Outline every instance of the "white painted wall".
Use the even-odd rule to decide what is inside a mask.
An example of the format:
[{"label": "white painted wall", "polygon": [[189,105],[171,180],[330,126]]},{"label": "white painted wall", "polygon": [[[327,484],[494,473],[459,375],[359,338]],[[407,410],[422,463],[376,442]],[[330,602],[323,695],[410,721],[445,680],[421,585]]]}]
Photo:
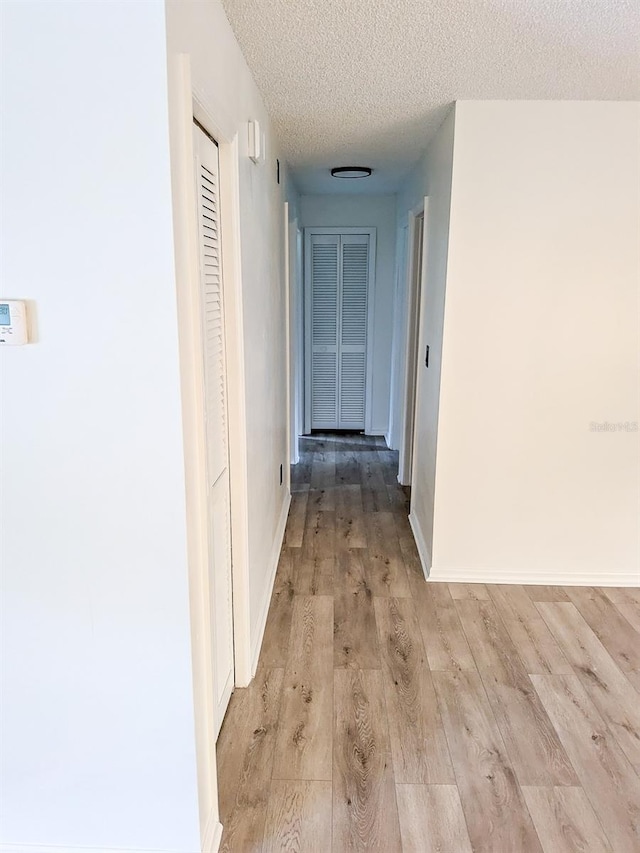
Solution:
[{"label": "white painted wall", "polygon": [[591,432],[591,422],[639,422],[639,348],[640,106],[632,103],[556,102],[464,102],[457,104],[436,485],[432,578],[577,583],[640,583],[639,432]]},{"label": "white painted wall", "polygon": [[372,417],[372,432],[378,435],[387,435],[389,427],[389,410],[395,276],[395,263],[396,197],[392,195],[376,196],[352,195],[307,195],[300,196],[300,217],[302,227],[376,227],[377,245],[374,315]]},{"label": "white painted wall", "polygon": [[164,8],[163,3],[94,2],[90,3],[4,2],[2,6],[3,168],[2,295],[33,300],[36,338],[30,346],[2,350],[2,698],[2,850],[16,849],[18,843],[58,846],[60,850],[159,849],[183,853],[199,849],[186,552],[184,483],[171,215]]},{"label": "white painted wall", "polygon": [[[422,296],[418,356],[416,412],[410,520],[425,563],[429,567],[431,560],[433,528],[441,362],[445,291],[447,268],[455,115],[453,109],[448,115],[429,146],[425,155],[406,180],[398,196],[398,223],[400,240],[409,211],[417,207],[428,194],[429,200],[425,227],[426,279]],[[402,288],[402,296],[397,301],[397,307],[402,313],[401,335],[396,345],[403,353],[407,331],[406,319],[407,305],[407,275],[401,275],[399,283]],[[404,358],[399,358],[396,383],[401,387],[406,366]],[[425,368],[424,355],[426,343],[430,346],[429,368]],[[405,264],[409,256],[405,253]]]}]

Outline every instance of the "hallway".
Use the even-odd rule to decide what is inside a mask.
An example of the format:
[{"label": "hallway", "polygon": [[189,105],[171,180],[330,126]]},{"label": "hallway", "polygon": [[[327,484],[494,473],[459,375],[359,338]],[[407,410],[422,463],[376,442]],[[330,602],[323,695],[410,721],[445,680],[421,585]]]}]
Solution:
[{"label": "hallway", "polygon": [[222,850],[377,851],[493,851],[634,850],[638,842],[640,748],[638,702],[640,659],[640,598],[636,590],[425,583],[407,517],[407,494],[396,482],[397,456],[379,439],[357,435],[315,435],[301,440],[301,459],[292,474],[292,503],[256,679],[233,695],[217,746]]}]

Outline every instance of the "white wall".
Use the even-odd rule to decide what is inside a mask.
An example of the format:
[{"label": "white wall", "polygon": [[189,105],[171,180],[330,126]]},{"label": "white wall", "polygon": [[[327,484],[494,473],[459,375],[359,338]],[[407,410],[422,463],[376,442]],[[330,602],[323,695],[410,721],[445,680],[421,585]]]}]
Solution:
[{"label": "white wall", "polygon": [[591,432],[590,422],[639,422],[638,340],[640,273],[637,239],[640,232],[640,105],[628,103],[560,102],[462,102],[457,105],[436,485],[433,578],[476,580],[507,579],[572,583],[639,583],[639,435],[636,431]]},{"label": "white wall", "polygon": [[183,464],[171,218],[164,8],[160,2],[3,3],[3,172],[2,285],[5,297],[32,299],[37,330],[35,343],[0,353],[3,397],[2,620],[2,850],[16,849],[18,843],[59,846],[60,850],[158,849],[184,852],[199,849],[188,599]]},{"label": "white wall", "polygon": [[396,197],[391,195],[382,196],[346,195],[308,195],[300,197],[300,218],[303,227],[375,227],[377,247],[374,313],[373,354],[372,428],[373,434],[382,435],[388,434],[389,422],[389,410],[395,274],[395,235]]},{"label": "white wall", "polygon": [[[422,296],[418,356],[416,410],[410,520],[426,566],[431,563],[434,505],[442,342],[449,231],[454,133],[456,115],[453,109],[448,115],[419,163],[406,180],[398,196],[398,236],[402,239],[402,226],[406,224],[408,212],[420,204],[425,196],[429,197],[425,228],[426,280]],[[399,282],[404,292],[396,303],[405,316],[407,309],[406,275],[402,275]],[[402,379],[406,366],[403,359],[399,359],[396,387],[402,387]],[[404,348],[407,330],[405,321],[401,326],[401,336],[397,346]],[[424,353],[427,343],[430,347],[429,369],[425,367]]]}]

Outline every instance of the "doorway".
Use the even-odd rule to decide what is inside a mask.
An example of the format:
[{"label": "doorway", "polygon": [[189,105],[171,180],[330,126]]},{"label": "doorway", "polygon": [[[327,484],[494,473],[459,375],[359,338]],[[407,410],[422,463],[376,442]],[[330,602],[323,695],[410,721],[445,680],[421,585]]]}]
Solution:
[{"label": "doorway", "polygon": [[305,407],[304,430],[307,435],[314,430],[340,430],[371,431],[371,378],[372,368],[371,349],[374,295],[375,228],[310,228],[305,230],[305,274],[304,278],[305,330]]},{"label": "doorway", "polygon": [[409,213],[409,232],[406,327],[405,365],[402,424],[399,453],[399,465],[398,480],[403,485],[411,485],[412,477],[416,400],[419,337],[422,306],[422,292],[424,284],[426,223],[426,214],[428,201],[425,197],[424,203]]}]

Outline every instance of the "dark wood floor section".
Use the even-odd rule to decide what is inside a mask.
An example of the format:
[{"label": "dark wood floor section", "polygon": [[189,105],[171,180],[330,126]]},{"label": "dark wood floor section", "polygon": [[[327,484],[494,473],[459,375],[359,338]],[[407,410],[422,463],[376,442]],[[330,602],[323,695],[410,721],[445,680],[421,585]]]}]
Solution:
[{"label": "dark wood floor section", "polygon": [[292,473],[292,503],[256,678],[248,688],[235,691],[217,744],[223,851],[332,851],[537,853],[595,852],[638,853],[640,845],[640,590],[470,584],[425,583],[407,517],[409,496],[396,482],[397,458],[378,437],[319,435],[302,440],[301,460]]}]

